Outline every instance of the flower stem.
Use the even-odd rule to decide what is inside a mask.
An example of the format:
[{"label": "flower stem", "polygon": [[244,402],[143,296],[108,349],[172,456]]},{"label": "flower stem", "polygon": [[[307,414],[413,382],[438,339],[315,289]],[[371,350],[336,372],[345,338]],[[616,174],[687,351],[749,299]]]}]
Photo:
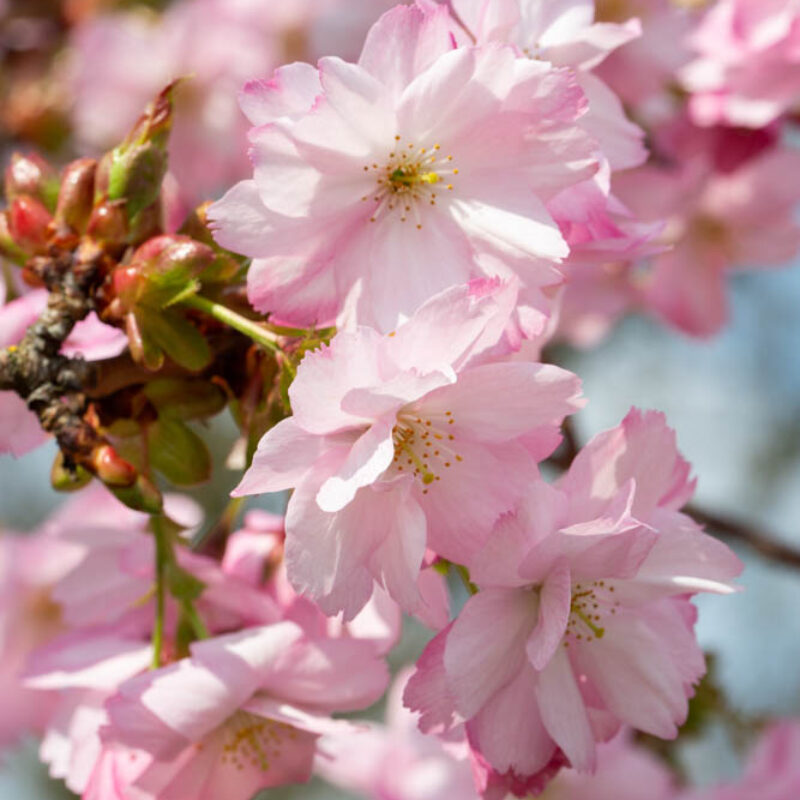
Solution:
[{"label": "flower stem", "polygon": [[185,599],[181,605],[182,611],[192,628],[195,635],[198,639],[206,639],[210,637],[208,629],[191,601]]},{"label": "flower stem", "polygon": [[166,571],[171,549],[167,532],[162,523],[162,518],[155,514],[152,518],[152,528],[154,533],[156,545],[155,552],[155,579],[156,613],[153,630],[152,639],[153,654],[152,661],[152,668],[156,669],[161,666],[163,645],[166,603]]},{"label": "flower stem", "polygon": [[192,295],[180,300],[182,305],[201,311],[245,335],[258,344],[276,353],[281,351],[278,337],[257,323],[243,316],[224,305],[198,295]]}]

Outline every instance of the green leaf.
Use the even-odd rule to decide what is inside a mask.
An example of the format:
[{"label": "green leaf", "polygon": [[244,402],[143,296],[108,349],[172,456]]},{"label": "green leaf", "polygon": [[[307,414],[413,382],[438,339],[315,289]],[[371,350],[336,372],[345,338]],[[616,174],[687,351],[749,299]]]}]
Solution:
[{"label": "green leaf", "polygon": [[147,428],[148,450],[151,466],[163,474],[166,479],[177,486],[187,486],[196,484],[209,480],[211,473],[211,459],[208,449],[202,439],[182,422],[175,419],[161,418]]},{"label": "green leaf", "polygon": [[191,371],[199,371],[207,367],[213,357],[210,348],[203,336],[194,325],[178,312],[169,309],[159,310],[143,305],[138,305],[135,312],[144,339],[148,339],[167,354],[173,361]]},{"label": "green leaf", "polygon": [[157,408],[160,416],[179,419],[205,418],[217,414],[224,408],[227,401],[225,393],[217,386],[205,380],[199,379],[177,379],[168,378],[155,380],[145,386],[144,392],[149,401]]}]

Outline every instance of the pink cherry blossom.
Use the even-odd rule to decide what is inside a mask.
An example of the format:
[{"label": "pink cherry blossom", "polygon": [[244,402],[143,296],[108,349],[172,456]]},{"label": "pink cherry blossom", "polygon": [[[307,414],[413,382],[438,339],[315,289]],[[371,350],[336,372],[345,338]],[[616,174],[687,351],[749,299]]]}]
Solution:
[{"label": "pink cherry blossom", "polygon": [[30,732],[40,730],[52,710],[52,703],[45,702],[35,693],[20,687],[20,679],[28,658],[35,649],[51,639],[62,630],[63,624],[59,608],[53,600],[51,594],[52,585],[78,556],[68,545],[55,543],[44,533],[38,532],[25,536],[4,532],[0,536],[0,692],[3,698],[3,713],[0,719],[0,747],[5,747]]},{"label": "pink cherry blossom", "polygon": [[436,738],[423,735],[418,729],[416,716],[402,706],[402,694],[411,670],[403,670],[397,676],[388,696],[385,724],[371,724],[363,730],[337,735],[327,735],[320,740],[316,771],[330,783],[364,797],[377,800],[477,800],[465,745],[457,742],[444,744]]},{"label": "pink cherry blossom", "polygon": [[660,240],[671,248],[653,259],[651,271],[643,288],[646,305],[671,324],[692,335],[707,336],[718,331],[727,318],[726,279],[730,269],[736,267],[760,267],[780,264],[792,258],[800,246],[800,231],[793,212],[800,197],[796,183],[786,179],[800,168],[797,152],[781,146],[755,150],[752,156],[737,149],[743,157],[732,162],[730,169],[721,169],[714,150],[727,150],[729,160],[737,137],[732,133],[711,145],[712,149],[688,154],[683,150],[678,153],[686,158],[673,167],[650,165],[620,176],[614,181],[614,191],[644,220],[667,220]]},{"label": "pink cherry blossom", "polygon": [[[319,635],[338,637],[344,635],[369,641],[380,656],[388,653],[397,642],[402,631],[402,616],[399,608],[380,586],[375,586],[372,596],[360,613],[349,623],[343,623],[341,619],[326,617],[310,600],[297,594],[289,582],[283,557],[285,533],[283,517],[259,509],[248,512],[242,529],[233,533],[228,539],[221,567],[225,573],[245,580],[248,584],[265,592],[280,606],[283,617],[300,625],[307,631],[314,631]],[[441,586],[443,609],[431,601],[441,617],[447,618],[446,590]]]},{"label": "pink cherry blossom", "polygon": [[797,50],[800,43],[800,10],[794,0],[719,0],[708,11],[690,41],[700,56],[682,71],[683,83],[692,94],[689,105],[693,119],[700,125],[725,124],[761,128],[795,107],[800,93],[800,69],[797,62]]},{"label": "pink cherry blossom", "polygon": [[632,411],[619,427],[596,437],[581,451],[557,487],[535,482],[517,512],[501,518],[483,549],[470,564],[472,580],[480,587],[453,623],[429,644],[406,691],[406,702],[421,713],[422,730],[443,730],[463,718],[474,757],[490,766],[512,791],[528,792],[565,761],[578,771],[592,771],[596,764],[596,741],[605,741],[623,724],[665,738],[673,738],[687,713],[687,698],[705,670],[703,655],[692,633],[695,611],[687,597],[699,591],[731,592],[731,579],[742,569],[737,557],[678,511],[692,491],[688,465],[677,453],[674,436],[660,414]]},{"label": "pink cherry blossom", "polygon": [[623,45],[610,54],[596,69],[598,75],[624,103],[637,107],[637,111],[648,113],[650,104],[659,104],[670,84],[675,81],[676,72],[693,58],[688,37],[698,16],[697,7],[701,4],[677,3],[672,0],[597,0],[597,18],[609,22],[624,23],[634,17],[640,20],[642,35]]},{"label": "pink cherry blossom", "polygon": [[104,705],[121,683],[144,671],[151,661],[151,646],[140,640],[123,638],[116,633],[94,631],[67,634],[34,654],[26,671],[25,687],[36,691],[38,702],[53,706],[40,749],[40,757],[48,764],[51,777],[63,779],[70,790],[80,794],[94,781],[103,749],[98,730],[109,721]]},{"label": "pink cherry blossom", "polygon": [[[72,515],[68,503],[66,517],[53,532],[60,542],[68,543],[81,554],[52,587],[52,598],[61,606],[64,619],[71,627],[114,626],[149,636],[154,614],[153,586],[154,582],[155,541],[148,527],[148,515],[121,508],[119,502],[100,486],[88,497],[85,492],[74,500],[81,509],[90,497],[94,506],[94,516]],[[277,621],[282,615],[279,605],[270,597],[232,574],[226,574],[214,560],[179,546],[176,552],[177,565],[204,585],[204,590],[197,602],[198,608],[211,631],[228,631],[242,626]],[[177,522],[189,528],[201,523],[202,515],[195,503],[185,496],[169,495],[165,498],[165,510]],[[177,619],[178,609],[170,599],[167,604],[167,619],[172,623]]]},{"label": "pink cherry blossom", "polygon": [[[21,456],[45,442],[48,438],[34,414],[28,410],[24,402],[13,392],[0,392],[0,453],[9,452],[16,456]],[[123,332],[101,323],[93,312],[88,318],[78,324],[64,346],[62,352],[69,356],[81,355],[90,360],[99,360],[117,355],[127,347],[127,340]],[[0,348],[19,343],[27,328],[34,323],[46,306],[47,294],[46,290],[35,290],[0,307]]]},{"label": "pink cherry blossom", "polygon": [[800,770],[798,766],[800,754],[800,724],[797,719],[786,718],[773,721],[765,728],[748,757],[743,774],[738,780],[726,782],[709,788],[689,791],[680,795],[680,800],[785,800],[796,797],[800,791]]},{"label": "pink cherry blossom", "polygon": [[289,392],[294,414],[270,430],[261,441],[252,465],[233,494],[240,495],[278,491],[295,486],[286,515],[286,557],[289,577],[296,589],[314,599],[327,614],[342,612],[349,620],[365,605],[377,580],[403,608],[414,613],[424,602],[418,582],[426,547],[449,559],[463,560],[485,541],[497,516],[513,507],[530,477],[534,458],[545,458],[558,444],[557,425],[578,406],[579,379],[556,367],[519,361],[470,364],[470,357],[494,345],[512,311],[500,307],[506,287],[478,285],[447,290],[430,301],[393,334],[384,337],[368,327],[339,333],[328,346],[305,356]]},{"label": "pink cherry blossom", "polygon": [[220,244],[254,258],[248,277],[249,298],[256,309],[299,324],[329,322],[345,308],[357,321],[388,332],[436,292],[478,276],[518,274],[531,290],[560,282],[556,265],[569,250],[543,203],[560,190],[594,173],[593,141],[576,124],[587,104],[571,72],[517,57],[512,48],[494,44],[454,49],[451,21],[445,8],[398,7],[382,17],[369,34],[358,65],[324,57],[316,73],[303,64],[280,69],[274,79],[247,85],[241,104],[256,127],[250,132],[255,179],[238,184],[210,210]]},{"label": "pink cherry blossom", "polygon": [[309,779],[317,740],[320,734],[348,727],[349,723],[330,720],[330,712],[360,709],[375,701],[386,688],[387,671],[367,643],[346,640],[309,640],[295,623],[282,622],[192,644],[192,657],[127,681],[107,704],[109,725],[100,732],[104,740],[149,753],[153,759],[133,781],[131,787],[163,800],[188,797],[211,800],[222,796],[247,800],[259,789]]}]

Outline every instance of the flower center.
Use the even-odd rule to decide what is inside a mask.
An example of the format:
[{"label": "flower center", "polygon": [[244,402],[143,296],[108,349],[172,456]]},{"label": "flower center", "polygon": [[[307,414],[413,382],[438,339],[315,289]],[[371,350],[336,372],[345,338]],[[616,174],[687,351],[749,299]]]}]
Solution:
[{"label": "flower center", "polygon": [[280,757],[282,745],[286,739],[295,740],[298,732],[290,725],[261,717],[242,711],[237,711],[229,720],[225,729],[225,742],[223,746],[221,758],[223,764],[229,763],[239,771],[249,765],[266,772],[270,769],[272,760]]},{"label": "flower center", "polygon": [[454,449],[455,436],[448,428],[455,423],[452,412],[447,411],[430,419],[410,413],[398,414],[397,423],[393,429],[394,455],[393,464],[398,473],[411,472],[425,487],[421,493],[427,494],[430,486],[441,479],[441,472],[464,460]]},{"label": "flower center", "polygon": [[619,604],[614,598],[615,587],[610,582],[599,580],[590,584],[576,583],[572,589],[570,612],[564,643],[565,648],[569,646],[570,641],[583,642],[590,642],[596,639],[601,639],[605,634],[605,629],[602,625],[603,618],[607,613],[616,614],[616,609]]},{"label": "flower center", "polygon": [[[422,217],[420,207],[426,204],[433,206],[437,204],[439,184],[458,174],[458,169],[452,166],[453,156],[442,155],[440,144],[434,144],[432,148],[418,147],[412,142],[404,144],[401,136],[397,135],[395,148],[382,165],[376,162],[363,167],[365,172],[373,172],[377,187],[372,195],[363,195],[362,201],[376,204],[369,221],[376,222],[379,217],[396,211],[400,216],[400,221],[405,222],[412,216],[418,229],[422,229]],[[452,191],[454,187],[451,181],[444,184],[445,191]]]}]

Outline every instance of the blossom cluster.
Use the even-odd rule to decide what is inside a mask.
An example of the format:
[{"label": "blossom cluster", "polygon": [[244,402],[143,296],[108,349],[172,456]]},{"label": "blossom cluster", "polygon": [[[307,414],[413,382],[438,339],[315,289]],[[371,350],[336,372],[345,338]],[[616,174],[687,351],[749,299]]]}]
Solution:
[{"label": "blossom cluster", "polygon": [[[89,362],[108,383],[81,388],[81,419],[115,444],[114,469],[71,499],[33,533],[0,538],[0,682],[9,701],[0,720],[0,744],[37,732],[49,772],[86,800],[250,800],[258,791],[319,776],[364,796],[394,800],[640,798],[643,784],[655,800],[733,800],[765,794],[787,800],[800,790],[798,724],[786,722],[767,729],[741,782],[688,790],[634,736],[676,739],[707,664],[695,634],[695,594],[736,592],[740,559],[684,512],[696,485],[663,413],[636,409],[562,461],[571,416],[585,406],[580,377],[552,362],[552,342],[593,343],[624,313],[642,309],[691,335],[713,335],[726,319],[725,282],[729,268],[784,262],[800,247],[795,211],[800,183],[786,180],[800,160],[780,134],[799,95],[792,47],[800,15],[795,3],[719,0],[707,11],[659,0],[635,3],[635,14],[595,0],[423,0],[395,6],[358,0],[179,0],[160,18],[129,12],[97,16],[74,29],[69,61],[76,135],[85,146],[108,148],[134,124],[125,141],[94,165],[74,163],[48,202],[46,169],[31,158],[14,162],[5,177],[9,206],[0,216],[0,252],[24,268],[0,283],[0,348],[12,354],[53,301],[53,253],[78,253],[58,275],[88,263],[106,268],[85,317],[45,355],[54,363]],[[206,419],[229,404],[241,435],[228,461],[243,468],[223,520],[211,520],[184,494],[158,495],[152,471],[180,486],[205,478],[206,448],[185,420]],[[0,452],[20,456],[44,442],[38,399],[0,381]],[[400,638],[405,614],[433,631],[418,659],[391,687],[387,725],[340,718],[378,702],[391,683],[386,658]],[[165,147],[157,104],[135,124],[145,100],[187,72],[195,77],[174,87],[177,106],[167,179],[136,205]],[[252,508],[235,524],[244,497],[289,492],[284,516]],[[64,210],[80,185],[86,212],[78,222]],[[184,218],[188,209],[234,183],[219,199]],[[158,501],[143,503],[141,485],[150,486]]]}]

